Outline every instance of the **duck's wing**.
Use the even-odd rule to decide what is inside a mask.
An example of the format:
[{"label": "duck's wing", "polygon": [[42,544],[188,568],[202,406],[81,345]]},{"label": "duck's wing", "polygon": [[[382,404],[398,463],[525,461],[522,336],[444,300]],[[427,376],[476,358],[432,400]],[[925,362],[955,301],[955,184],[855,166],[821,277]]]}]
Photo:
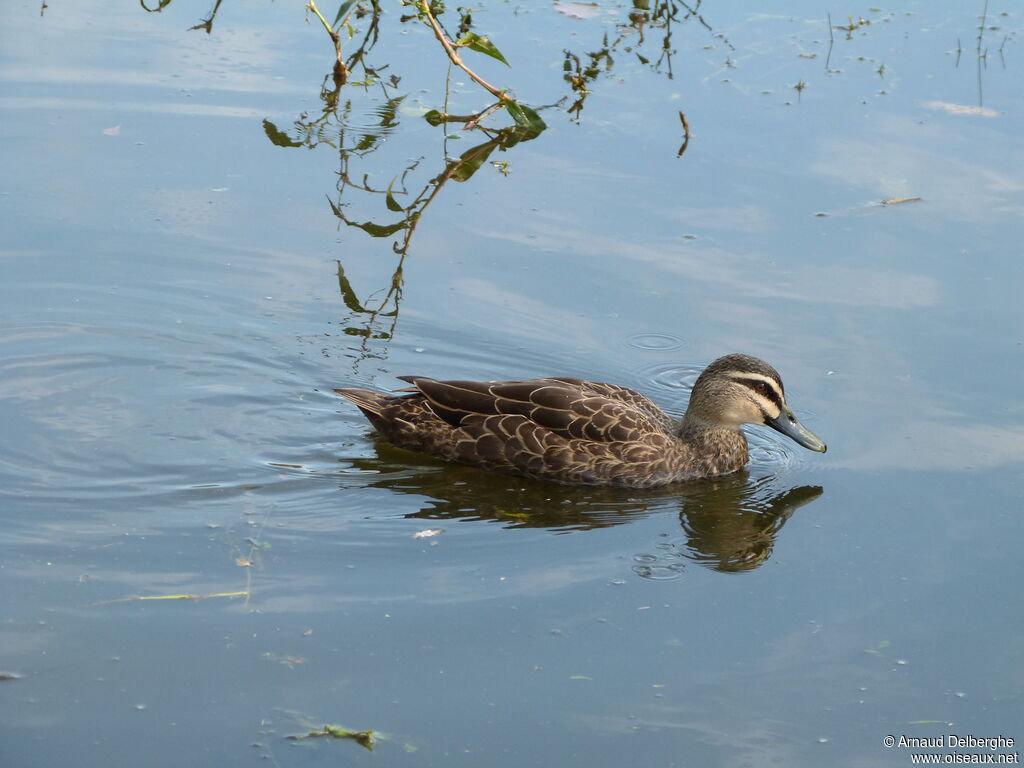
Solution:
[{"label": "duck's wing", "polygon": [[[531,424],[567,440],[577,439],[602,443],[633,443],[666,436],[673,422],[652,401],[631,389],[570,378],[550,378],[500,382],[440,381],[423,377],[401,377],[424,396],[435,413],[454,428],[466,426],[468,422],[482,423],[471,416],[519,415]],[[518,421],[520,434],[524,426]]]},{"label": "duck's wing", "polygon": [[557,377],[555,380],[578,386],[596,394],[605,396],[612,400],[622,402],[643,413],[656,422],[662,425],[665,430],[674,432],[675,420],[667,414],[655,403],[644,395],[632,389],[622,386],[579,379]]}]

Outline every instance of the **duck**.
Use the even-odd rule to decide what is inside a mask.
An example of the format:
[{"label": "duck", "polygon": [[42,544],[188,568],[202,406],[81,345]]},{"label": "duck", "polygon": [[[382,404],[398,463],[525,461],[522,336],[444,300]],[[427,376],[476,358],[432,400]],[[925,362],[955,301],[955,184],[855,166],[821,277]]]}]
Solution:
[{"label": "duck", "polygon": [[749,462],[748,442],[740,427],[744,424],[767,425],[809,450],[824,453],[827,445],[798,421],[786,400],[782,379],[772,365],[746,354],[728,354],[709,363],[694,383],[684,417],[674,420],[646,396],[630,388],[576,378],[558,377],[503,381],[438,380],[420,376],[398,376],[412,386],[388,393],[362,388],[340,388],[333,391],[356,405],[383,439],[400,448],[491,471],[569,485],[650,488],[737,472]]}]

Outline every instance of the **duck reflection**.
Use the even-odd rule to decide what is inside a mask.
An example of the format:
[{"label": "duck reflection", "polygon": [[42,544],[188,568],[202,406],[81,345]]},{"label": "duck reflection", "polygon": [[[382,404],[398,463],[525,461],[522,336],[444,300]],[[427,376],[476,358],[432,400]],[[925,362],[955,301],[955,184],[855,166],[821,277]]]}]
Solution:
[{"label": "duck reflection", "polygon": [[817,499],[824,492],[820,486],[798,486],[779,492],[773,476],[767,476],[751,482],[747,471],[723,478],[700,481],[687,487],[680,512],[680,523],[686,537],[685,544],[672,546],[665,554],[685,558],[718,571],[737,572],[754,570],[771,556],[776,538],[786,521],[801,507]]},{"label": "duck reflection", "polygon": [[674,500],[664,492],[564,486],[484,471],[474,467],[442,462],[380,442],[376,446],[377,458],[350,460],[353,469],[374,474],[366,485],[429,497],[422,509],[405,517],[429,520],[489,520],[499,522],[510,528],[547,528],[556,533],[610,527],[666,510]]},{"label": "duck reflection", "polygon": [[749,471],[657,489],[633,490],[552,485],[526,479],[485,472],[472,467],[436,462],[380,441],[375,458],[351,460],[352,469],[366,477],[365,485],[428,497],[422,509],[405,517],[429,520],[493,520],[511,528],[546,528],[556,533],[611,527],[656,514],[677,513],[685,538],[680,544],[667,539],[652,554],[637,555],[634,571],[644,578],[658,579],[677,577],[689,561],[718,571],[741,572],[756,569],[770,557],[778,533],[796,510],[823,495],[820,486],[798,486],[779,492],[777,478],[772,475],[751,479]]}]

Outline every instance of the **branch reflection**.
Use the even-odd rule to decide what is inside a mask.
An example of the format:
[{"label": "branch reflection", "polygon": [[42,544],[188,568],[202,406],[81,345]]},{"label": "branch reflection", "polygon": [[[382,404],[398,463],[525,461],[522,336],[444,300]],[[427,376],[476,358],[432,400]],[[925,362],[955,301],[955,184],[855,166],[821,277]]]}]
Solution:
[{"label": "branch reflection", "polygon": [[[547,127],[532,108],[504,96],[496,103],[473,115],[453,115],[444,110],[432,109],[421,115],[405,104],[406,94],[397,93],[401,78],[394,74],[383,77],[388,65],[370,66],[366,58],[380,39],[380,4],[374,0],[367,6],[341,6],[363,22],[364,31],[354,52],[343,60],[338,32],[321,16],[311,1],[308,5],[332,34],[339,64],[322,79],[319,110],[303,113],[286,128],[264,119],[263,127],[268,140],[279,148],[329,149],[337,156],[336,189],[326,197],[329,208],[339,225],[360,230],[373,239],[391,239],[390,250],[398,259],[384,262],[390,273],[378,287],[362,292],[352,284],[345,263],[350,257],[336,259],[339,295],[345,312],[340,321],[344,335],[360,339],[354,350],[355,367],[368,358],[383,358],[396,330],[404,285],[404,268],[418,224],[449,181],[468,182],[488,161],[495,150],[505,152],[520,143],[537,137]],[[430,169],[423,156],[383,171],[393,160],[378,153],[398,128],[402,118],[410,115],[444,131],[439,171],[423,179]],[[454,159],[446,153],[449,123],[461,123],[461,136],[482,135],[483,140]],[[481,121],[500,110],[506,110],[515,124],[497,129],[484,126]],[[461,12],[459,32],[464,35],[472,23],[471,13]],[[500,173],[508,173],[508,161],[490,161]],[[478,35],[471,38],[478,47],[487,42]],[[371,214],[355,215],[352,211],[370,208]],[[418,17],[402,17],[401,24]],[[348,15],[339,26],[346,27]]]},{"label": "branch reflection", "polygon": [[[328,201],[333,213],[342,224],[362,230],[371,237],[386,238],[398,235],[392,244],[392,250],[398,257],[387,288],[374,292],[366,302],[360,302],[355,291],[345,276],[342,261],[337,261],[340,296],[349,312],[345,321],[344,334],[362,338],[356,363],[374,356],[367,343],[372,339],[389,341],[393,336],[397,322],[404,281],[403,272],[405,260],[409,254],[414,234],[426,211],[449,181],[466,182],[486,163],[495,150],[506,151],[522,141],[534,138],[538,133],[528,127],[512,126],[495,131],[483,131],[489,136],[487,140],[465,151],[458,158],[448,159],[442,171],[430,179],[405,206],[397,198],[411,196],[406,185],[406,177],[415,170],[422,160],[417,160],[404,169],[400,177],[385,189],[372,188],[366,180],[354,181],[348,170],[349,156],[342,152],[342,169],[338,176],[337,199]],[[400,216],[386,224],[369,221],[355,221],[347,214],[342,198],[347,190],[384,197],[386,209]]]},{"label": "branch reflection", "polygon": [[[574,121],[578,122],[591,86],[604,74],[610,74],[615,64],[615,56],[620,53],[635,55],[640,64],[659,74],[663,74],[670,80],[674,78],[673,57],[676,52],[671,39],[678,26],[689,23],[698,24],[716,41],[732,52],[736,49],[724,34],[716,31],[705,19],[701,12],[702,0],[689,3],[682,0],[633,0],[627,21],[617,25],[614,40],[606,33],[598,50],[581,55],[569,50],[564,51],[563,76],[574,94],[574,100],[566,111]],[[656,51],[647,51],[648,31],[657,32],[658,46]],[[731,66],[731,60],[727,54],[724,66]],[[707,48],[715,47],[713,42]]]}]

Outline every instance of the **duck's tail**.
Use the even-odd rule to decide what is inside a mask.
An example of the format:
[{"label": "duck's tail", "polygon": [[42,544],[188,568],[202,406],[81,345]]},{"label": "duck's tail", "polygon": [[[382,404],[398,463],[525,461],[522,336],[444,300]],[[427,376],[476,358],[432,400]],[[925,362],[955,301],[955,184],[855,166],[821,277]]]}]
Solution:
[{"label": "duck's tail", "polygon": [[364,412],[367,416],[374,415],[379,416],[389,396],[383,393],[367,389],[359,388],[338,388],[333,391],[352,402]]}]

